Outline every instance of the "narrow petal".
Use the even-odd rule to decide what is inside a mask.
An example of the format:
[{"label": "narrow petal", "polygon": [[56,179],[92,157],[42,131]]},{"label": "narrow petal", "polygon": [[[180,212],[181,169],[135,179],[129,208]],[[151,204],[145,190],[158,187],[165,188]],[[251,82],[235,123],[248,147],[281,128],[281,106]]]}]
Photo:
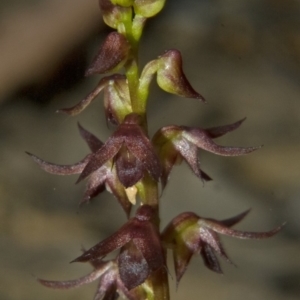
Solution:
[{"label": "narrow petal", "polygon": [[101,79],[96,87],[92,92],[87,95],[88,96],[74,106],[70,108],[64,108],[57,111],[58,112],[66,113],[67,114],[73,116],[77,115],[83,111],[99,94],[106,85],[108,80],[106,77]]},{"label": "narrow petal", "polygon": [[204,244],[201,249],[201,251],[200,253],[203,259],[204,263],[206,267],[214,272],[221,274],[223,273],[220,266],[219,262],[215,254],[213,249],[210,245],[206,244]]},{"label": "narrow petal", "polygon": [[105,183],[107,176],[107,172],[106,168],[101,168],[92,173],[91,175],[88,180],[88,181],[84,197],[80,203],[81,204],[88,202],[93,198],[95,197],[101,192],[105,189]]},{"label": "narrow petal", "polygon": [[116,290],[116,285],[114,281],[109,284],[103,285],[102,286],[101,282],[99,283],[98,288],[94,297],[93,300],[114,300],[118,299],[118,294]]},{"label": "narrow petal", "polygon": [[247,119],[245,118],[242,119],[234,123],[222,126],[205,129],[205,130],[207,133],[211,138],[216,138],[225,135],[225,134],[234,130],[240,127],[242,123]]},{"label": "narrow petal", "polygon": [[238,156],[247,154],[252,152],[262,147],[229,147],[217,145],[209,136],[206,132],[205,130],[198,128],[192,128],[183,131],[183,137],[187,139],[190,142],[194,144],[199,148],[201,148],[212,153],[224,156]]},{"label": "narrow petal", "polygon": [[190,262],[193,255],[193,252],[187,247],[183,241],[177,241],[175,248],[173,252],[173,257],[175,270],[176,276],[176,283],[178,287],[178,285],[188,266]]},{"label": "narrow petal", "polygon": [[93,153],[100,149],[103,145],[103,142],[100,140],[94,135],[85,129],[78,123],[78,127],[81,135],[84,140],[85,140],[88,145],[90,149]]},{"label": "narrow petal", "polygon": [[89,159],[90,159],[90,155],[86,156],[84,159],[79,162],[72,165],[59,165],[47,162],[28,152],[26,152],[43,170],[49,173],[57,175],[69,175],[78,174],[82,172],[82,171],[88,163]]},{"label": "narrow petal", "polygon": [[201,241],[202,241],[210,246],[214,251],[228,262],[232,264],[233,264],[227,255],[219,239],[218,235],[214,231],[202,226],[200,228],[200,235]]},{"label": "narrow petal", "polygon": [[110,264],[108,263],[101,268],[94,271],[87,275],[75,280],[65,281],[51,281],[42,279],[38,279],[39,282],[43,285],[50,288],[57,289],[67,289],[76,288],[82,286],[82,285],[90,283],[96,280],[110,268]]},{"label": "narrow petal", "polygon": [[175,147],[185,160],[188,164],[196,176],[202,180],[203,181],[208,181],[213,180],[207,174],[200,169],[200,164],[198,158],[198,149],[196,145],[189,143],[186,139],[182,139],[175,142],[174,143]]},{"label": "narrow petal", "polygon": [[153,178],[158,181],[161,175],[161,167],[159,159],[155,152],[151,143],[139,127],[135,127],[137,128],[132,128],[132,133],[131,131],[130,136],[126,137],[125,142],[128,149],[145,167]]},{"label": "narrow petal", "polygon": [[94,246],[85,252],[80,256],[71,262],[86,262],[92,260],[96,258],[100,258],[105,256],[109,253],[115,250],[120,248],[130,241],[132,237],[131,226],[132,228],[130,221],[124,225],[116,232],[104,240]]},{"label": "narrow petal", "polygon": [[246,210],[245,212],[241,213],[238,215],[231,218],[220,221],[224,226],[229,227],[230,227],[238,223],[247,216],[250,211],[250,209]]},{"label": "narrow petal", "polygon": [[244,239],[262,239],[271,237],[280,231],[284,225],[284,224],[278,227],[277,227],[270,231],[264,232],[248,232],[236,230],[234,230],[223,225],[222,223],[214,221],[201,219],[200,221],[199,219],[199,224],[201,223],[208,228],[216,232],[233,237]]},{"label": "narrow petal", "polygon": [[98,169],[106,162],[114,157],[120,149],[122,145],[123,141],[122,137],[115,137],[113,134],[107,141],[103,146],[90,157],[89,162],[85,167],[82,172],[77,181],[78,182],[79,182],[87,177],[92,173]]}]

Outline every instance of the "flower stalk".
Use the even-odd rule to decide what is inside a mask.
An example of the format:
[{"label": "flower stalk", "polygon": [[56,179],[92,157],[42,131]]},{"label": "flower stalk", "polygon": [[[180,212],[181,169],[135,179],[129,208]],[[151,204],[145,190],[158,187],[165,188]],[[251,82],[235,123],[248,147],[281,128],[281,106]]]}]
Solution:
[{"label": "flower stalk", "polygon": [[[87,181],[86,191],[80,203],[86,203],[105,190],[113,194],[126,214],[128,221],[115,233],[85,251],[71,262],[89,262],[94,269],[90,274],[75,280],[67,281],[52,281],[39,279],[40,283],[48,287],[60,289],[74,288],[95,280],[99,281],[94,300],[108,300],[115,299],[120,295],[130,300],[170,300],[167,263],[167,249],[171,249],[173,254],[177,286],[193,256],[200,254],[207,268],[218,273],[222,272],[217,256],[231,262],[224,250],[219,237],[219,233],[241,239],[258,239],[269,238],[278,232],[282,227],[259,233],[238,231],[231,228],[245,217],[248,211],[232,218],[221,221],[201,217],[193,212],[184,212],[174,218],[163,231],[160,227],[160,210],[161,192],[167,185],[173,167],[185,161],[200,180],[208,182],[212,178],[201,169],[198,154],[200,149],[222,156],[236,156],[249,154],[260,147],[230,147],[218,145],[215,139],[240,127],[244,119],[231,124],[210,128],[170,125],[159,128],[153,137],[149,137],[147,123],[147,103],[150,90],[150,84],[155,77],[158,85],[164,91],[181,97],[198,99],[200,103],[205,101],[204,97],[193,88],[184,74],[181,53],[175,49],[168,50],[157,58],[151,61],[141,70],[138,62],[139,44],[147,19],[159,13],[165,4],[165,0],[99,0],[104,22],[114,30],[107,36],[87,71],[86,76],[104,74],[96,87],[88,96],[73,107],[61,109],[60,112],[75,116],[88,107],[103,90],[106,120],[115,126],[115,130],[104,143],[94,135],[79,125],[80,134],[87,144],[91,152],[80,161],[72,165],[58,165],[47,162],[30,153],[31,158],[44,170],[52,174],[63,175],[79,174],[77,182]],[[119,252],[114,259],[105,260],[106,255],[116,250]],[[137,207],[134,215],[131,211],[133,206]]]}]

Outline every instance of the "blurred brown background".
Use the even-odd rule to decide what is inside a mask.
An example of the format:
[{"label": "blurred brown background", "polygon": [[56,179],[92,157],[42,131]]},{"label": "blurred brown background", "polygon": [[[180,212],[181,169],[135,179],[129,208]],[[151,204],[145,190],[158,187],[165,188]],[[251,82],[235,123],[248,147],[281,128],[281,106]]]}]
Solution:
[{"label": "blurred brown background", "polygon": [[[147,24],[141,47],[141,64],[145,63],[170,48],[177,48],[182,52],[185,72],[191,83],[209,101],[206,106],[194,100],[180,98],[161,92],[154,83],[149,105],[149,120],[152,133],[163,125],[174,124],[208,127],[230,123],[247,116],[247,120],[239,130],[217,141],[224,145],[251,146],[264,144],[262,149],[246,157],[224,158],[201,152],[200,157],[203,168],[215,181],[203,185],[191,173],[186,165],[176,167],[162,199],[163,226],[179,212],[192,210],[205,217],[227,218],[251,207],[253,211],[237,229],[266,231],[285,221],[289,222],[278,236],[266,241],[245,241],[222,238],[228,254],[238,267],[234,267],[223,262],[224,277],[217,275],[204,268],[201,258],[195,256],[176,293],[174,279],[170,279],[174,300],[179,299],[279,300],[284,299],[300,299],[300,220],[300,103],[300,1],[294,0],[174,0],[167,2],[165,10]],[[79,255],[81,246],[89,247],[114,231],[125,222],[125,215],[110,194],[104,193],[91,203],[78,210],[78,203],[83,193],[84,184],[74,185],[77,177],[60,177],[44,173],[23,152],[30,151],[46,160],[63,164],[77,162],[89,151],[79,136],[76,125],[77,121],[105,141],[110,132],[105,123],[101,97],[79,116],[74,118],[54,113],[59,108],[71,106],[83,98],[95,85],[100,78],[83,78],[84,71],[109,29],[103,25],[96,0],[0,0],[0,136],[1,140],[0,205],[0,300],[61,299],[92,299],[96,284],[65,292],[46,289],[35,282],[35,277],[62,280],[77,278],[92,270],[85,264],[68,264]]]}]

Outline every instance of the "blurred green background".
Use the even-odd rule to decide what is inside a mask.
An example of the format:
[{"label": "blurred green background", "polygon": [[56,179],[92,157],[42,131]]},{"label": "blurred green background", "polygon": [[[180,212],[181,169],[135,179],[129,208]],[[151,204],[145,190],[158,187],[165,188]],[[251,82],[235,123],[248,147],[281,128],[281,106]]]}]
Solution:
[{"label": "blurred green background", "polygon": [[[281,233],[271,239],[263,241],[246,241],[223,238],[224,246],[237,268],[222,262],[224,277],[206,270],[200,257],[194,257],[176,292],[174,278],[169,278],[174,300],[195,299],[265,300],[300,299],[300,220],[300,7],[300,0],[175,0],[167,2],[165,10],[155,18],[148,21],[141,47],[141,65],[155,58],[167,49],[176,48],[182,52],[185,72],[191,83],[208,101],[207,106],[194,100],[180,98],[161,92],[153,82],[149,105],[149,119],[151,134],[161,126],[173,124],[206,127],[228,124],[247,116],[247,120],[239,130],[218,140],[221,145],[249,146],[264,145],[262,149],[248,156],[235,158],[219,157],[200,151],[202,168],[215,180],[203,185],[184,164],[174,169],[170,182],[162,198],[163,226],[181,211],[193,211],[204,217],[226,218],[252,207],[252,213],[236,228],[252,231],[264,231],[288,221]],[[74,185],[77,178],[54,176],[41,171],[24,152],[29,151],[48,161],[63,164],[78,162],[89,151],[77,132],[76,121],[105,141],[111,132],[105,123],[101,97],[76,118],[55,114],[56,109],[72,106],[83,98],[96,84],[100,77],[84,78],[84,71],[109,31],[103,24],[96,0],[0,0],[0,130],[1,147],[0,194],[0,300],[64,299],[92,299],[97,283],[68,291],[54,291],[41,286],[35,280],[35,276],[47,279],[66,280],[83,276],[92,269],[87,264],[69,264],[80,252],[81,246],[90,247],[119,228],[126,220],[123,212],[111,195],[105,192],[90,204],[78,209],[78,204],[83,194],[84,184]],[[172,264],[169,271],[174,274]]]}]

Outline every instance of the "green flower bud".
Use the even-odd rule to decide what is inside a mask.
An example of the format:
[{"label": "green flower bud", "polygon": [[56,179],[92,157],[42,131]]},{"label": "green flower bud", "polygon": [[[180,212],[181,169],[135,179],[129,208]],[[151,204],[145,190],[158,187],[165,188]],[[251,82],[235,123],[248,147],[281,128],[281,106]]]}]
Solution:
[{"label": "green flower bud", "polygon": [[133,5],[134,1],[135,0],[111,0],[111,1],[114,5],[118,5],[124,7],[129,7]]},{"label": "green flower bud", "polygon": [[117,29],[120,24],[127,21],[127,20],[131,20],[132,16],[132,9],[129,7],[124,7],[117,5],[113,5],[111,1],[109,0],[99,0],[99,5],[102,12],[104,22],[109,26],[112,28]]},{"label": "green flower bud", "polygon": [[133,5],[135,13],[144,17],[146,17],[148,18],[153,16],[157,14],[161,11],[165,4],[165,1],[167,0],[135,0]]},{"label": "green flower bud", "polygon": [[193,89],[186,77],[183,71],[182,66],[182,58],[180,52],[177,50],[169,50],[163,55],[159,59],[159,66],[157,72],[157,83],[164,91],[181,96],[189,98],[195,98],[199,99],[205,103],[205,99]]}]

